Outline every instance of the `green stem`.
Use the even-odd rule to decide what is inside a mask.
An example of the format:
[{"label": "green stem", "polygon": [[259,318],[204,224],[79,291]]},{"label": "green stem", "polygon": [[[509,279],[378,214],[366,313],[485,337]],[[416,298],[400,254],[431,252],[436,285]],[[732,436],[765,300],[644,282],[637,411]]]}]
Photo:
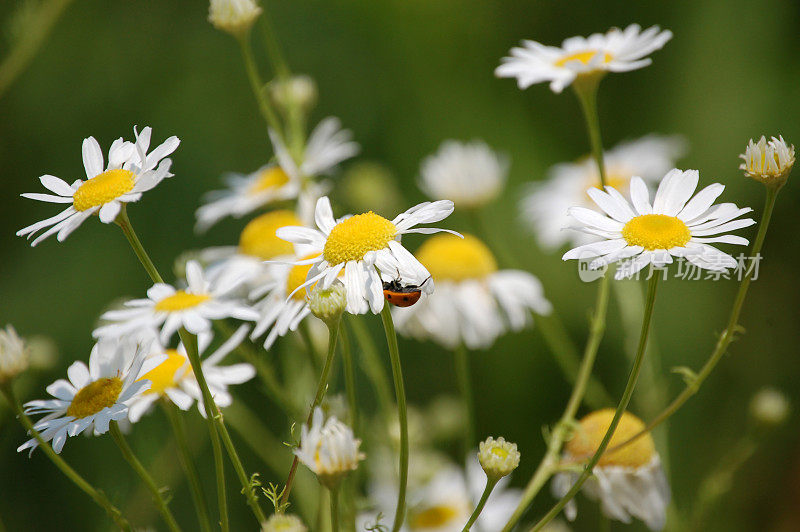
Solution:
[{"label": "green stem", "polygon": [[[739,329],[738,322],[755,268],[751,269],[746,269],[745,276],[740,284],[734,301],[726,328],[717,343],[714,350],[699,372],[690,381],[679,395],[641,431],[612,448],[612,451],[627,445],[655,428],[672,416],[689,399],[698,392],[701,386],[711,373],[724,355]],[[750,252],[750,257],[754,260],[760,260],[760,254],[775,205],[778,189],[768,187],[766,196],[764,209],[759,226],[758,232]]]},{"label": "green stem", "polygon": [[573,87],[581,106],[589,135],[593,156],[597,164],[601,186],[605,187],[607,183],[606,171],[604,163],[604,155],[599,120],[599,116],[597,110],[597,92],[600,76],[590,75],[575,80]]},{"label": "green stem", "polygon": [[585,466],[583,471],[568,493],[562,497],[550,511],[535,525],[531,532],[535,532],[541,529],[550,522],[577,493],[592,474],[593,470],[605,451],[617,427],[622,416],[625,412],[637,382],[644,358],[656,296],[658,282],[660,275],[656,271],[650,279],[641,330],[640,339],[637,351],[625,389],[617,407],[613,418],[598,448]]},{"label": "green stem", "polygon": [[262,31],[266,45],[265,47],[272,66],[278,78],[284,80],[290,79],[291,73],[283,54],[275,31],[267,12],[265,10],[261,20]]},{"label": "green stem", "polygon": [[480,515],[492,491],[496,485],[499,479],[492,479],[487,477],[487,482],[484,490],[478,504],[462,530],[462,532],[466,532],[470,530],[473,525]]},{"label": "green stem", "polygon": [[467,457],[475,444],[475,418],[474,403],[472,393],[469,353],[464,345],[461,344],[454,349],[454,359],[455,371],[463,404],[464,424],[464,456]]},{"label": "green stem", "polygon": [[405,516],[406,493],[408,480],[409,446],[407,409],[402,370],[398,344],[389,304],[384,304],[381,315],[387,341],[391,363],[398,409],[398,415],[400,434],[399,479],[398,495],[392,532],[397,532],[401,529]]},{"label": "green stem", "polygon": [[131,532],[132,528],[119,509],[115,507],[102,491],[95,488],[70,466],[59,454],[54,451],[49,443],[42,438],[40,434],[34,427],[30,419],[25,413],[10,383],[0,386],[0,391],[16,415],[19,422],[38,443],[39,447],[53,464],[71,481],[80,489],[94,500],[97,505],[104,509],[120,530]]},{"label": "green stem", "polygon": [[360,434],[356,384],[356,378],[355,369],[350,341],[345,325],[341,323],[340,328],[341,341],[345,379],[345,383],[352,430],[357,437]]},{"label": "green stem", "polygon": [[391,397],[389,380],[377,351],[375,344],[364,322],[357,316],[348,316],[347,321],[351,328],[361,349],[361,355],[360,359],[364,372],[370,380],[374,389],[379,407],[384,416],[384,419],[388,420],[390,414],[393,410],[393,401]]},{"label": "green stem", "polygon": [[237,37],[239,42],[249,82],[254,95],[257,101],[260,111],[268,126],[281,138],[285,138],[282,127],[277,115],[272,108],[265,92],[265,85],[261,78],[256,65],[250,41],[249,33]]},{"label": "green stem", "polygon": [[163,283],[164,281],[153,262],[147,253],[133,228],[128,217],[125,203],[123,204],[119,214],[114,222],[120,226],[131,247],[144,268],[150,277],[153,283]]},{"label": "green stem", "polygon": [[188,444],[186,437],[184,422],[176,406],[168,401],[161,401],[163,409],[171,425],[175,439],[179,452],[179,458],[185,474],[189,483],[191,493],[200,526],[204,532],[210,532],[212,528],[210,517],[201,483],[194,462],[194,458]]},{"label": "green stem", "polygon": [[162,494],[161,490],[135,455],[122,434],[116,421],[112,421],[110,425],[110,433],[116,444],[120,450],[124,458],[144,483],[150,492],[153,500],[169,529],[173,532],[180,532],[180,528],[174,518]]},{"label": "green stem", "polygon": [[331,532],[339,532],[339,523],[338,492],[338,488],[330,488],[330,502],[331,524]]},{"label": "green stem", "polygon": [[[335,356],[337,339],[339,328],[339,322],[334,323],[327,323],[329,334],[328,350],[325,363],[320,378],[315,396],[310,408],[305,425],[310,425],[313,417],[314,410],[321,402],[326,392],[330,372]],[[285,485],[285,487],[281,501],[283,504],[287,504],[292,487],[299,460],[295,454]]]}]

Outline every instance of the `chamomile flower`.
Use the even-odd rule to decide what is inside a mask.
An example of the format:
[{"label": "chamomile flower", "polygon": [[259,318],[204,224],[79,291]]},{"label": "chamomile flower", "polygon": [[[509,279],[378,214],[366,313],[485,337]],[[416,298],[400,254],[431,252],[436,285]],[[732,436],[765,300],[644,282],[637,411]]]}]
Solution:
[{"label": "chamomile flower", "polygon": [[763,135],[757,143],[750,140],[744,154],[740,155],[744,162],[740,165],[740,169],[745,171],[746,176],[770,186],[782,186],[786,181],[795,161],[795,149],[793,145],[788,145],[781,136],[777,138],[773,137],[768,142]]},{"label": "chamomile flower", "polygon": [[464,143],[451,140],[443,143],[437,153],[426,158],[422,163],[421,170],[420,188],[432,199],[450,199],[458,208],[472,208],[484,205],[495,199],[503,189],[507,177],[508,158],[496,153],[482,141]]},{"label": "chamomile flower", "polygon": [[145,127],[140,134],[134,127],[136,141],[132,143],[119,138],[113,142],[109,150],[108,163],[104,170],[104,157],[98,142],[92,137],[84,139],[82,149],[83,159],[87,180],[77,180],[70,184],[53,175],[44,175],[40,177],[42,185],[55,194],[25,193],[22,197],[39,201],[70,205],[57,215],[24,228],[17,232],[17,236],[33,237],[40,230],[49,228],[32,241],[32,247],[53,234],[57,234],[57,240],[62,241],[84,221],[92,215],[97,214],[101,222],[108,224],[115,221],[124,204],[138,201],[144,192],[151,190],[165,178],[173,176],[170,172],[171,160],[166,157],[176,149],[180,142],[176,136],[171,137],[148,154],[151,134],[151,127]]},{"label": "chamomile flower", "polygon": [[0,386],[12,380],[18,375],[27,369],[30,363],[30,352],[23,339],[18,336],[13,326],[7,325],[4,329],[0,329]]},{"label": "chamomile flower", "polygon": [[100,318],[112,322],[97,329],[92,333],[96,337],[117,337],[148,328],[156,329],[160,328],[159,338],[162,344],[168,343],[173,334],[183,327],[193,334],[205,333],[211,330],[211,321],[228,318],[252,321],[258,318],[258,313],[243,302],[227,295],[237,286],[210,283],[206,278],[200,265],[195,261],[188,261],[186,267],[186,278],[188,286],[184,289],[177,289],[170,285],[163,283],[154,284],[147,292],[147,299],[137,299],[126,302],[124,309],[107,311]]},{"label": "chamomile flower", "polygon": [[249,30],[262,11],[255,0],[211,0],[209,6],[209,20],[215,28],[229,33],[235,36],[238,36]]},{"label": "chamomile flower", "polygon": [[[568,209],[573,206],[596,208],[587,193],[588,189],[601,187],[597,166],[593,158],[585,157],[581,161],[557,164],[549,169],[545,181],[530,185],[520,201],[520,208],[524,222],[532,228],[542,248],[553,250],[568,242],[578,246],[598,239],[581,232],[564,229],[569,223]],[[671,169],[675,167],[676,161],[686,152],[685,143],[681,137],[649,135],[638,139],[622,143],[604,153],[606,183],[626,195],[632,175],[640,176],[648,185],[656,183]]]},{"label": "chamomile flower", "polygon": [[[665,526],[666,510],[670,500],[670,490],[651,435],[648,433],[618,450],[604,453],[593,471],[593,475],[583,486],[582,491],[589,497],[600,502],[603,515],[629,524],[633,517],[640,519],[652,530],[660,530]],[[589,414],[581,420],[572,439],[566,444],[563,459],[566,463],[586,460],[592,456],[599,446],[614,417],[614,409],[605,409]],[[632,414],[625,411],[610,441],[609,449],[623,442],[644,428],[644,423]],[[561,472],[554,476],[551,488],[555,496],[561,497],[567,493],[580,475],[576,472]],[[564,509],[568,520],[574,520],[577,512],[576,503],[572,499]]]},{"label": "chamomile flower", "polygon": [[278,236],[296,244],[307,244],[320,251],[320,255],[297,263],[312,264],[306,280],[297,289],[319,282],[321,287],[326,290],[341,273],[347,293],[347,312],[352,314],[379,313],[384,306],[383,279],[390,280],[399,277],[406,283],[421,285],[426,293],[433,293],[432,282],[427,282],[430,276],[424,266],[400,244],[399,237],[404,234],[415,233],[429,234],[448,230],[433,228],[414,228],[415,225],[441,221],[453,212],[453,203],[447,200],[421,203],[399,215],[391,221],[371,212],[343,218],[337,221],[333,216],[329,199],[323,196],[317,203],[315,217],[318,230],[302,227],[285,227],[278,230]]},{"label": "chamomile flower", "polygon": [[606,215],[581,207],[571,207],[569,214],[578,224],[573,228],[603,238],[601,241],[576,247],[564,254],[563,259],[594,259],[589,265],[589,269],[596,269],[617,261],[625,261],[617,271],[615,278],[620,279],[632,276],[646,266],[662,267],[673,262],[673,257],[682,257],[699,268],[720,272],[737,266],[737,260],[709,244],[716,243],[746,245],[749,241],[742,237],[723,233],[753,225],[755,221],[749,218],[735,219],[749,212],[750,208],[739,208],[733,203],[713,204],[725,187],[718,183],[707,186],[695,195],[699,177],[698,171],[673,169],[661,181],[651,206],[645,182],[639,177],[632,178],[630,185],[631,205],[615,188],[607,186],[605,192],[595,188],[589,190],[588,194]]},{"label": "chamomile flower", "polygon": [[436,291],[409,307],[392,309],[396,327],[400,333],[422,340],[432,340],[451,350],[461,344],[471,349],[487,348],[500,336],[509,330],[519,331],[531,322],[530,313],[549,314],[551,305],[544,295],[541,283],[533,274],[519,270],[499,270],[495,258],[486,245],[477,238],[467,234],[462,238],[449,234],[431,236],[419,249],[415,256],[431,275],[436,284]]},{"label": "chamomile flower", "polygon": [[[145,353],[150,346],[142,347],[127,341],[108,340],[98,342],[91,351],[88,368],[83,361],[74,362],[67,370],[69,380],[59,379],[47,387],[47,391],[54,399],[37,400],[26,403],[25,414],[46,414],[34,426],[45,441],[51,441],[55,452],[60,453],[68,436],[75,436],[90,428],[96,436],[108,432],[110,421],[118,421],[127,417],[130,404],[142,393],[150,387],[150,380],[138,380],[140,376],[161,362],[163,358],[155,357],[145,361]],[[16,450],[35,449],[38,445],[38,440],[31,438]]]},{"label": "chamomile flower", "polygon": [[274,131],[270,130],[269,134],[273,144],[276,159],[292,180],[302,183],[304,179],[328,174],[341,162],[354,156],[359,152],[359,145],[352,140],[352,132],[342,128],[340,120],[335,117],[329,117],[322,120],[314,129],[309,137],[300,161],[296,161],[283,141]]},{"label": "chamomile flower", "polygon": [[[200,414],[206,416],[202,393],[195,378],[184,344],[180,343],[177,349],[165,349],[158,345],[150,357],[158,357],[162,362],[142,375],[139,380],[150,380],[151,387],[131,401],[129,411],[129,420],[135,423],[147,412],[158,399],[166,398],[182,410],[188,410],[196,400]],[[216,350],[202,361],[201,366],[216,407],[223,408],[232,405],[233,399],[228,390],[229,385],[241,384],[253,378],[256,373],[254,367],[246,362],[224,366],[220,365],[224,358],[242,342],[249,330],[249,325],[243,325]],[[207,350],[213,336],[209,334],[200,334],[197,339],[200,356]]]},{"label": "chamomile flower", "polygon": [[355,438],[351,428],[338,420],[335,416],[330,416],[326,421],[321,407],[316,407],[314,411],[311,424],[302,426],[300,445],[294,452],[298,459],[317,475],[318,479],[327,487],[335,487],[344,475],[357,468],[359,462],[365,458],[364,454],[359,451],[360,440]]},{"label": "chamomile flower", "polygon": [[204,196],[204,204],[196,212],[197,221],[195,227],[196,231],[200,232],[205,231],[220,220],[228,216],[239,218],[269,204],[279,201],[295,199],[300,191],[300,181],[290,178],[280,165],[270,164],[262,167],[250,174],[246,175],[234,173],[228,174],[224,179],[227,189],[211,191]]},{"label": "chamomile flower", "polygon": [[511,56],[502,59],[502,63],[495,71],[495,76],[516,78],[520,89],[524,89],[534,84],[549,81],[551,90],[558,94],[578,78],[591,75],[601,75],[607,72],[624,72],[639,69],[649,65],[652,61],[646,56],[663,47],[673,36],[669,30],[661,31],[657,25],[642,31],[638,24],[632,24],[623,30],[614,27],[604,34],[596,33],[587,38],[576,36],[565,40],[561,47],[547,46],[531,40],[522,41],[522,47],[511,48]]}]

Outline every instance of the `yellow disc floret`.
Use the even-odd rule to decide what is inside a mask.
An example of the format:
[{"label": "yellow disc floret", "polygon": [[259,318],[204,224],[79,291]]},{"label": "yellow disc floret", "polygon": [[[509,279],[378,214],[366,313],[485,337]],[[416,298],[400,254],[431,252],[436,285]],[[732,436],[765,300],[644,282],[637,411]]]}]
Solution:
[{"label": "yellow disc floret", "polygon": [[77,418],[84,418],[95,414],[101,411],[105,408],[113,406],[116,402],[122,390],[123,382],[117,377],[110,378],[101,378],[83,387],[74,397],[66,412],[67,416],[71,416]]},{"label": "yellow disc floret", "polygon": [[[567,63],[571,61],[579,61],[586,65],[600,52],[593,50],[589,50],[587,51],[574,53],[561,58],[555,62],[556,66],[562,67]],[[607,63],[611,61],[612,57],[608,52],[602,52],[602,63]]]},{"label": "yellow disc floret", "polygon": [[453,520],[461,517],[461,513],[458,508],[446,505],[436,505],[412,514],[409,524],[412,530],[421,529],[437,529],[451,523]]},{"label": "yellow disc floret", "polygon": [[184,365],[187,359],[176,350],[166,350],[167,359],[156,367],[142,376],[139,380],[151,380],[151,387],[145,393],[162,395],[170,388],[174,388],[187,372],[182,371],[179,375],[178,372]]},{"label": "yellow disc floret", "polygon": [[276,234],[277,229],[288,226],[300,226],[304,225],[291,210],[276,210],[262,215],[250,221],[245,227],[240,235],[239,246],[241,253],[259,258],[263,260],[268,260],[279,256],[292,254],[294,249],[292,244],[280,238]]},{"label": "yellow disc floret", "polygon": [[329,264],[334,265],[346,262],[361,260],[367,252],[385,249],[390,241],[394,240],[397,235],[397,228],[392,222],[370,211],[366,213],[353,216],[340,222],[333,227],[326,241],[323,252],[324,258]]},{"label": "yellow disc floret", "polygon": [[195,307],[210,299],[212,296],[205,294],[195,294],[180,290],[174,294],[166,297],[157,302],[155,306],[155,311],[170,312],[180,311]]},{"label": "yellow disc floret", "polygon": [[668,249],[675,247],[684,247],[689,241],[692,235],[685,223],[676,217],[660,214],[648,214],[635,217],[626,223],[622,230],[622,236],[630,246],[642,246],[645,250]]},{"label": "yellow disc floret", "polygon": [[84,211],[94,207],[103,205],[131,191],[135,184],[135,174],[127,170],[119,169],[108,170],[84,182],[73,195],[73,206],[78,211]]},{"label": "yellow disc floret", "polygon": [[289,176],[278,166],[270,166],[260,172],[257,180],[249,189],[250,194],[256,194],[270,190],[279,188],[285,185],[289,182]]},{"label": "yellow disc floret", "polygon": [[[314,264],[302,264],[293,266],[289,272],[286,283],[286,295],[290,294],[305,282],[309,271]],[[299,301],[304,301],[306,294],[306,290],[299,290],[292,295],[292,298]],[[318,256],[318,254],[313,254],[302,258],[301,260],[306,260]],[[313,289],[313,286],[309,286],[309,290]]]},{"label": "yellow disc floret", "polygon": [[427,268],[434,280],[438,281],[442,280],[458,282],[470,279],[481,279],[497,270],[497,263],[491,252],[485,244],[477,238],[471,235],[465,234],[463,239],[458,236],[446,233],[442,233],[427,239],[415,255],[419,261]]},{"label": "yellow disc floret", "polygon": [[[598,448],[616,412],[612,409],[604,409],[591,413],[582,419],[573,437],[566,445],[565,449],[572,457],[583,459],[591,457]],[[627,445],[613,452],[607,452],[599,459],[598,466],[619,466],[637,468],[648,464],[656,453],[653,439],[651,435],[647,433]],[[640,432],[645,426],[641,420],[628,412],[624,412],[607,448],[612,448]]]}]

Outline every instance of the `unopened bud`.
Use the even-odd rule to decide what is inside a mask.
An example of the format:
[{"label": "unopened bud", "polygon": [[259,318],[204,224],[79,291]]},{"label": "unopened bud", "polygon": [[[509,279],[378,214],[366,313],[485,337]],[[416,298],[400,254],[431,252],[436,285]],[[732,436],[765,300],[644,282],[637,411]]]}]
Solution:
[{"label": "unopened bud", "polygon": [[262,532],[307,532],[308,528],[304,524],[300,518],[295,515],[290,514],[276,513],[262,524]]},{"label": "unopened bud", "polygon": [[255,0],[210,0],[209,15],[208,19],[215,28],[229,33],[237,37],[244,35],[251,27],[262,11]]},{"label": "unopened bud", "polygon": [[499,437],[496,441],[492,436],[479,444],[478,459],[488,478],[496,481],[508,475],[519,466],[520,459],[520,454],[515,443],[507,442],[503,437]]},{"label": "unopened bud", "polygon": [[751,138],[744,154],[739,155],[744,161],[739,168],[745,171],[745,175],[768,186],[778,188],[784,185],[795,162],[795,149],[793,145],[788,145],[781,136],[777,138],[773,137],[768,142],[763,135],[756,144]]},{"label": "unopened bud", "polygon": [[328,289],[323,289],[318,285],[313,289],[308,297],[308,303],[312,314],[323,321],[327,324],[335,323],[339,320],[347,305],[346,290],[344,286],[340,281],[335,280]]},{"label": "unopened bud", "polygon": [[29,357],[25,344],[11,325],[7,325],[5,329],[0,330],[0,385],[4,385],[12,380],[17,376],[28,368],[29,362]]},{"label": "unopened bud", "polygon": [[303,112],[307,112],[314,107],[317,101],[318,93],[316,83],[310,76],[304,75],[294,75],[285,80],[278,79],[273,81],[269,84],[269,95],[273,102],[277,107],[285,112],[294,107],[301,109]]},{"label": "unopened bud", "polygon": [[770,426],[776,426],[782,424],[789,415],[790,405],[787,399],[783,393],[773,388],[763,388],[757,393],[753,397],[750,404],[750,413],[753,419],[761,425]]}]

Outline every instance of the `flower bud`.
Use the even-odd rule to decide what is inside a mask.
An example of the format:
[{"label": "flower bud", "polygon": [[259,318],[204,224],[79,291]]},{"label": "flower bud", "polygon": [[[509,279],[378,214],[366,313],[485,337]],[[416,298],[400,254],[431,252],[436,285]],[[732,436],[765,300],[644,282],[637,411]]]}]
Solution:
[{"label": "flower bud", "polygon": [[251,27],[262,11],[255,0],[210,0],[209,15],[208,19],[215,28],[229,33],[237,37],[244,35]]},{"label": "flower bud", "polygon": [[0,385],[4,385],[12,380],[18,375],[27,369],[29,364],[29,358],[27,349],[25,344],[11,325],[7,325],[5,329],[0,331]]},{"label": "flower bud", "polygon": [[773,388],[763,388],[752,397],[750,404],[750,414],[755,421],[761,425],[766,426],[776,426],[782,424],[789,415],[790,405],[787,399],[783,393]]},{"label": "flower bud", "polygon": [[318,285],[313,289],[308,297],[308,301],[311,312],[317,317],[329,325],[335,323],[339,320],[347,305],[346,290],[344,286],[340,281],[336,280],[329,288],[323,289]]},{"label": "flower bud", "polygon": [[745,175],[768,186],[778,188],[784,185],[795,161],[795,149],[793,145],[788,145],[781,136],[777,138],[773,137],[768,142],[763,135],[756,144],[751,138],[744,154],[739,155],[744,161],[739,168],[745,171]]},{"label": "flower bud", "polygon": [[496,440],[491,436],[479,444],[478,458],[481,466],[490,480],[498,480],[503,477],[509,475],[512,471],[518,467],[520,460],[520,454],[515,443],[507,442],[502,436]]},{"label": "flower bud", "polygon": [[318,93],[317,86],[314,80],[310,76],[304,75],[294,75],[285,80],[278,79],[269,83],[269,95],[274,104],[280,109],[285,112],[294,107],[300,108],[303,112],[307,112],[314,107],[317,101]]},{"label": "flower bud", "polygon": [[307,532],[308,528],[304,524],[300,518],[292,514],[277,513],[272,515],[269,519],[262,524],[262,532]]}]

